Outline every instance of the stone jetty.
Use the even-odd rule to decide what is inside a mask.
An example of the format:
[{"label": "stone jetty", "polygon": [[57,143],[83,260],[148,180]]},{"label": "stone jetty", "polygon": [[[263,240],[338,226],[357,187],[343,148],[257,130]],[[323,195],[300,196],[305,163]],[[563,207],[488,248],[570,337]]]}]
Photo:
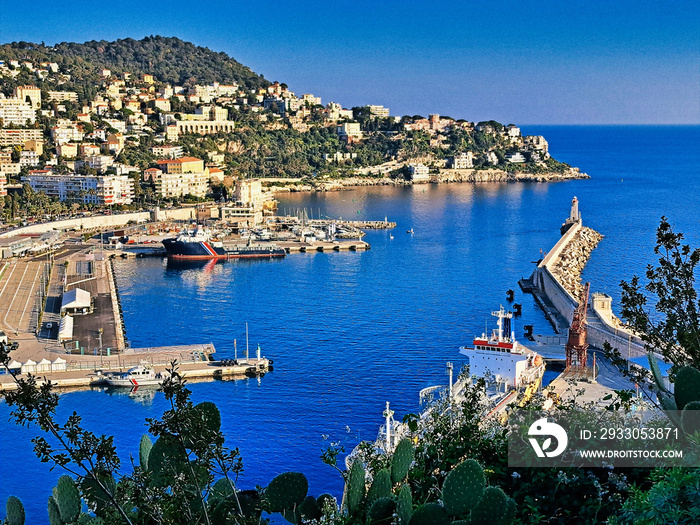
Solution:
[{"label": "stone jetty", "polygon": [[559,257],[550,268],[550,270],[559,283],[575,298],[580,298],[583,287],[581,281],[581,274],[590,257],[591,253],[603,237],[601,234],[588,227],[581,227],[562,251]]}]

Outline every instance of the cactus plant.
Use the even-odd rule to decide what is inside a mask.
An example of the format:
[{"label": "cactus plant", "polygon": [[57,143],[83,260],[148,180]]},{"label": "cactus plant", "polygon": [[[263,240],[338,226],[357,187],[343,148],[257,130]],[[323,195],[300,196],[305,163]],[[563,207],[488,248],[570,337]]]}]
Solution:
[{"label": "cactus plant", "polygon": [[507,505],[505,513],[503,517],[500,521],[500,524],[495,525],[511,525],[515,519],[516,516],[517,506],[516,502],[511,498],[507,498]]},{"label": "cactus plant", "polygon": [[360,511],[365,494],[365,471],[363,465],[358,459],[352,463],[346,484],[346,497],[347,507],[350,514],[355,514]]},{"label": "cactus plant", "polygon": [[13,496],[9,496],[7,500],[6,505],[7,525],[24,525],[25,519],[25,511],[22,502],[17,497]]},{"label": "cactus plant", "polygon": [[506,513],[508,503],[508,499],[504,492],[498,487],[487,487],[483,492],[481,499],[472,511],[470,521],[474,524],[500,524]]},{"label": "cactus plant", "polygon": [[428,503],[418,508],[413,514],[408,525],[450,525],[450,519],[444,507],[436,503]]},{"label": "cactus plant", "polygon": [[62,522],[69,523],[75,521],[80,513],[81,509],[81,503],[80,494],[76,485],[71,477],[67,475],[63,475],[59,479],[56,487],[55,500],[59,510]]},{"label": "cactus plant", "polygon": [[674,394],[675,399],[678,410],[682,410],[689,403],[693,401],[700,401],[700,371],[690,366],[685,366],[679,370],[676,376]]},{"label": "cactus plant", "polygon": [[391,479],[393,483],[397,483],[403,480],[407,474],[413,461],[414,453],[413,446],[409,438],[403,438],[398,444],[395,449],[391,462]]},{"label": "cactus plant", "polygon": [[155,442],[149,454],[148,461],[149,470],[153,473],[153,479],[156,486],[164,487],[168,486],[177,474],[183,472],[187,466],[188,461],[186,453],[179,441],[173,436],[166,434],[162,434]]},{"label": "cactus plant", "polygon": [[398,490],[396,509],[400,525],[408,525],[413,511],[412,496],[410,487],[405,484]]},{"label": "cactus plant", "polygon": [[392,486],[391,481],[391,475],[387,469],[382,469],[376,474],[367,494],[367,503],[369,507],[375,500],[382,498],[387,498],[391,496],[391,490]]},{"label": "cactus plant", "polygon": [[461,516],[472,510],[481,498],[484,490],[485,480],[482,467],[474,459],[470,459],[463,462],[453,469],[446,477],[443,487],[443,499],[447,513],[452,517]]},{"label": "cactus plant", "polygon": [[681,415],[683,431],[688,434],[693,434],[700,431],[700,407],[700,401],[692,401],[685,405]]},{"label": "cactus plant", "polygon": [[64,525],[64,522],[61,520],[59,508],[53,496],[49,496],[48,501],[48,516],[50,525]]},{"label": "cactus plant", "polygon": [[375,500],[371,505],[367,514],[367,523],[371,525],[390,525],[393,520],[394,513],[396,509],[396,503],[392,498],[386,497],[382,497]]},{"label": "cactus plant", "polygon": [[321,515],[322,512],[320,507],[318,505],[316,499],[312,496],[307,496],[302,502],[299,506],[299,510],[303,519],[310,520],[318,519]]},{"label": "cactus plant", "polygon": [[306,478],[302,473],[294,472],[286,472],[275,477],[268,486],[265,493],[271,512],[282,512],[283,510],[296,509],[304,500],[307,495],[308,489],[308,482]]},{"label": "cactus plant", "polygon": [[148,468],[148,457],[153,446],[153,443],[148,435],[144,434],[141,438],[139,449],[139,463],[142,469],[147,470]]},{"label": "cactus plant", "polygon": [[651,371],[653,379],[657,387],[660,391],[666,391],[663,380],[663,376],[660,370],[656,357],[653,352],[648,352],[647,356]]}]

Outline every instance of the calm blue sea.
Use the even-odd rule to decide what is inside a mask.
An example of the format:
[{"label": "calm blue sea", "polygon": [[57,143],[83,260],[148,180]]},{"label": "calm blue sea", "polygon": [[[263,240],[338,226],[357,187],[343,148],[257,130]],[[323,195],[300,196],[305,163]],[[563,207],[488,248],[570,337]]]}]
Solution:
[{"label": "calm blue sea", "polygon": [[[517,288],[517,279],[530,274],[535,260],[555,243],[573,196],[578,196],[584,222],[605,235],[584,273],[595,291],[605,291],[619,304],[619,281],[641,273],[653,257],[654,231],[663,214],[695,245],[700,245],[700,127],[640,127],[524,126],[523,133],[545,135],[553,156],[591,174],[591,180],[546,184],[471,184],[360,189],[336,193],[282,196],[280,209],[307,209],[308,214],[347,218],[392,220],[398,223],[396,230],[367,233],[372,249],[365,253],[297,254],[280,261],[219,263],[213,268],[170,268],[163,260],[118,261],[116,271],[122,295],[128,337],[134,347],[214,342],[220,357],[233,357],[233,339],[244,348],[245,322],[249,322],[251,349],[259,343],[265,355],[275,360],[275,371],[260,379],[191,384],[194,401],[212,400],[221,408],[228,445],[240,448],[246,469],[240,485],[246,488],[267,484],[277,472],[301,470],[309,477],[312,493],[342,493],[341,477],[318,459],[327,440],[343,441],[348,451],[361,439],[375,439],[386,400],[399,416],[416,408],[420,388],[445,382],[445,361],[461,362],[457,349],[483,330],[490,311],[505,303],[505,291],[513,288],[525,308],[515,330],[522,335],[522,324],[534,324],[537,333],[552,333],[542,314]],[[91,430],[113,435],[126,469],[145,429],[144,418],[157,416],[166,408],[161,394],[138,398],[88,391],[63,394],[61,413],[77,410]],[[9,410],[0,406],[0,503],[13,493],[24,501],[30,521],[46,521],[46,500],[60,473],[50,471],[34,457],[30,440],[38,431],[8,424]]]}]

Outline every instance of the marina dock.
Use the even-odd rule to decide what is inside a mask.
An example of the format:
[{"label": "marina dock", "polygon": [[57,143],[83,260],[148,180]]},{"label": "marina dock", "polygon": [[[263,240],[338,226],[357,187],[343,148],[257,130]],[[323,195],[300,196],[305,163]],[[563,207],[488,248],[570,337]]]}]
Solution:
[{"label": "marina dock", "polygon": [[[240,377],[264,374],[271,370],[272,361],[263,356],[233,360],[213,360],[215,350],[212,344],[196,345],[171,346],[139,349],[127,349],[124,353],[107,357],[81,356],[72,356],[64,354],[47,352],[46,362],[52,359],[54,364],[64,360],[60,370],[50,364],[41,365],[41,362],[22,367],[21,377],[26,377],[27,372],[37,376],[39,386],[48,380],[58,388],[76,388],[98,386],[104,383],[104,372],[125,372],[132,368],[145,363],[150,365],[158,372],[163,372],[170,367],[173,360],[178,361],[178,371],[183,378],[191,381]],[[0,374],[0,391],[12,390],[17,387],[10,374]],[[15,360],[19,363],[26,363],[16,356]]]}]

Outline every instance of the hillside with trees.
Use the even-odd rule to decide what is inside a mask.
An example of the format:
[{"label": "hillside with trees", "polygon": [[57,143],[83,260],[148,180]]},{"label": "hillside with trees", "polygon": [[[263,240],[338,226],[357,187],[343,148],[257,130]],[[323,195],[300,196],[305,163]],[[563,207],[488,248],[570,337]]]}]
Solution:
[{"label": "hillside with trees", "polygon": [[109,42],[104,40],[81,43],[60,43],[52,47],[23,41],[0,45],[0,60],[28,60],[34,62],[55,62],[64,70],[70,70],[70,83],[85,85],[97,82],[102,69],[108,69],[117,74],[128,72],[133,75],[152,74],[158,81],[173,84],[184,84],[189,81],[204,84],[218,82],[223,84],[236,82],[249,89],[267,86],[270,82],[222,52],[216,52],[173,37],[150,36],[139,40],[128,38]]}]

